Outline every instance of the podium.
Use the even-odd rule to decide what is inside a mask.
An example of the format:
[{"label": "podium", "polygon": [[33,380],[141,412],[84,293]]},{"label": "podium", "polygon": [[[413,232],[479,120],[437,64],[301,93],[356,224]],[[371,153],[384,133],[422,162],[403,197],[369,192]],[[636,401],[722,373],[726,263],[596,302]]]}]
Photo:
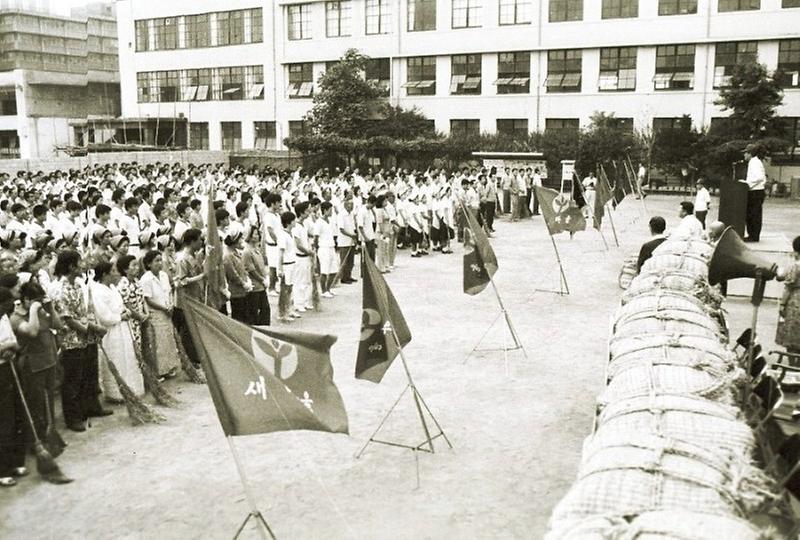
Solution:
[{"label": "podium", "polygon": [[739,174],[738,168],[735,164],[733,178],[723,180],[720,187],[720,198],[718,214],[718,220],[731,227],[738,233],[740,237],[744,238],[745,234],[745,222],[747,207],[748,192],[749,190],[748,185],[735,179],[745,177]]}]

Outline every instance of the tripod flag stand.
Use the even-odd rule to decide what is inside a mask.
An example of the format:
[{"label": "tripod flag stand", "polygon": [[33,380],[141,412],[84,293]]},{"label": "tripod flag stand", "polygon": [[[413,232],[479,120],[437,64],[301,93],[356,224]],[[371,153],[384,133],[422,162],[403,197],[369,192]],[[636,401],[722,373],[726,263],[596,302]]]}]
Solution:
[{"label": "tripod flag stand", "polygon": [[[356,378],[368,380],[379,384],[394,360],[399,355],[405,372],[407,383],[398,397],[383,417],[376,428],[355,456],[358,460],[372,443],[404,448],[413,451],[417,467],[417,485],[419,485],[419,474],[418,451],[435,453],[433,441],[441,436],[451,449],[452,445],[423,398],[412,377],[403,349],[411,340],[411,334],[400,309],[390,289],[372,260],[368,257],[362,257],[363,305],[361,333],[355,371]],[[377,437],[386,422],[409,391],[410,391],[425,439],[420,444],[411,444],[382,439]],[[431,430],[430,421],[437,431]]]}]

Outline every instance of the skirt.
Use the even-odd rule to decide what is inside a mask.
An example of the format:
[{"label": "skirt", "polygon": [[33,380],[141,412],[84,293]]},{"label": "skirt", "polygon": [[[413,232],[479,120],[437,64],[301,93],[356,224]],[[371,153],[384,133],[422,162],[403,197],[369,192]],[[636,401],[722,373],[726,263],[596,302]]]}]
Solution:
[{"label": "skirt", "polygon": [[145,391],[142,373],[137,360],[132,334],[128,322],[124,321],[110,328],[102,340],[102,345],[106,354],[100,352],[100,386],[107,399],[122,401],[122,395],[106,359],[106,355],[115,365],[121,377],[136,395],[143,395]]}]

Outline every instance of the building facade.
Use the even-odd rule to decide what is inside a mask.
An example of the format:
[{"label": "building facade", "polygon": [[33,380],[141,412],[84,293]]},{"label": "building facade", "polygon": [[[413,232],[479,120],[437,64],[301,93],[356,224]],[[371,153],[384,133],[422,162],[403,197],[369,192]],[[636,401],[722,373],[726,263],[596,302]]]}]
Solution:
[{"label": "building facade", "polygon": [[753,58],[780,73],[786,96],[778,115],[785,117],[800,140],[800,0],[340,0],[336,1],[264,0],[234,0],[226,2],[192,1],[121,0],[117,3],[123,116],[158,118],[171,114],[188,121],[191,147],[212,149],[281,148],[283,138],[302,129],[301,119],[310,108],[317,78],[350,47],[373,58],[365,77],[384,86],[391,104],[419,108],[443,133],[455,130],[516,133],[549,129],[572,129],[586,125],[595,111],[612,112],[623,124],[642,130],[679,124],[686,114],[698,128],[726,115],[714,103],[735,65]]},{"label": "building facade", "polygon": [[89,118],[113,118],[120,114],[120,103],[116,21],[113,17],[91,15],[80,18],[62,17],[44,13],[13,10],[0,10],[0,158],[38,158],[55,156],[64,148],[104,138],[101,132],[86,127]]}]

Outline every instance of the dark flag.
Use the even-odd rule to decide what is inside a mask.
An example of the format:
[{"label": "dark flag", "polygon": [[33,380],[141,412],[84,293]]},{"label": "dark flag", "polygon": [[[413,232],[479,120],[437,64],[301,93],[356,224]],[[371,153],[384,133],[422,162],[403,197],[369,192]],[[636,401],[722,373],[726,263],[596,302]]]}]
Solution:
[{"label": "dark flag", "polygon": [[630,185],[626,168],[623,173],[619,169],[616,162],[613,162],[615,180],[613,188],[613,206],[616,208],[628,194],[632,192],[632,188]]},{"label": "dark flag", "polygon": [[572,191],[572,199],[575,203],[578,208],[582,208],[586,206],[586,202],[584,194],[584,190],[581,182],[576,173],[573,172]]},{"label": "dark flag", "polygon": [[483,229],[478,223],[471,211],[462,205],[462,209],[465,213],[468,227],[465,228],[465,237],[463,261],[463,290],[465,294],[475,295],[483,291],[487,286],[498,269],[498,264],[495,254]]},{"label": "dark flag", "polygon": [[596,192],[594,206],[594,218],[593,222],[594,228],[599,230],[602,224],[602,220],[605,214],[605,206],[613,197],[610,185],[607,177],[603,168],[600,168],[600,173],[597,180],[595,188]]},{"label": "dark flag", "polygon": [[538,186],[535,186],[537,197],[539,198],[541,210],[550,234],[553,235],[563,232],[568,232],[572,234],[586,229],[586,221],[581,210],[574,202],[571,198],[552,189]]},{"label": "dark flag", "polygon": [[[392,293],[374,262],[368,257],[362,257],[363,293],[361,334],[355,370],[355,377],[379,383],[402,347],[411,342],[411,334],[401,311]],[[400,346],[396,345],[399,340]]]},{"label": "dark flag", "polygon": [[181,300],[188,328],[206,375],[209,389],[225,436],[237,436],[291,430],[313,430],[348,434],[348,419],[340,394],[333,382],[333,371],[330,361],[330,347],[337,341],[334,336],[313,334],[293,331],[274,331],[266,327],[250,326],[238,322],[201,303],[187,297]]},{"label": "dark flag", "polygon": [[208,248],[204,262],[204,267],[206,271],[206,286],[205,301],[207,305],[217,309],[227,302],[223,292],[226,288],[225,273],[223,265],[223,256],[221,243],[216,220],[216,213],[214,207],[215,184],[211,182],[208,193],[207,202],[207,219],[206,240]]}]

